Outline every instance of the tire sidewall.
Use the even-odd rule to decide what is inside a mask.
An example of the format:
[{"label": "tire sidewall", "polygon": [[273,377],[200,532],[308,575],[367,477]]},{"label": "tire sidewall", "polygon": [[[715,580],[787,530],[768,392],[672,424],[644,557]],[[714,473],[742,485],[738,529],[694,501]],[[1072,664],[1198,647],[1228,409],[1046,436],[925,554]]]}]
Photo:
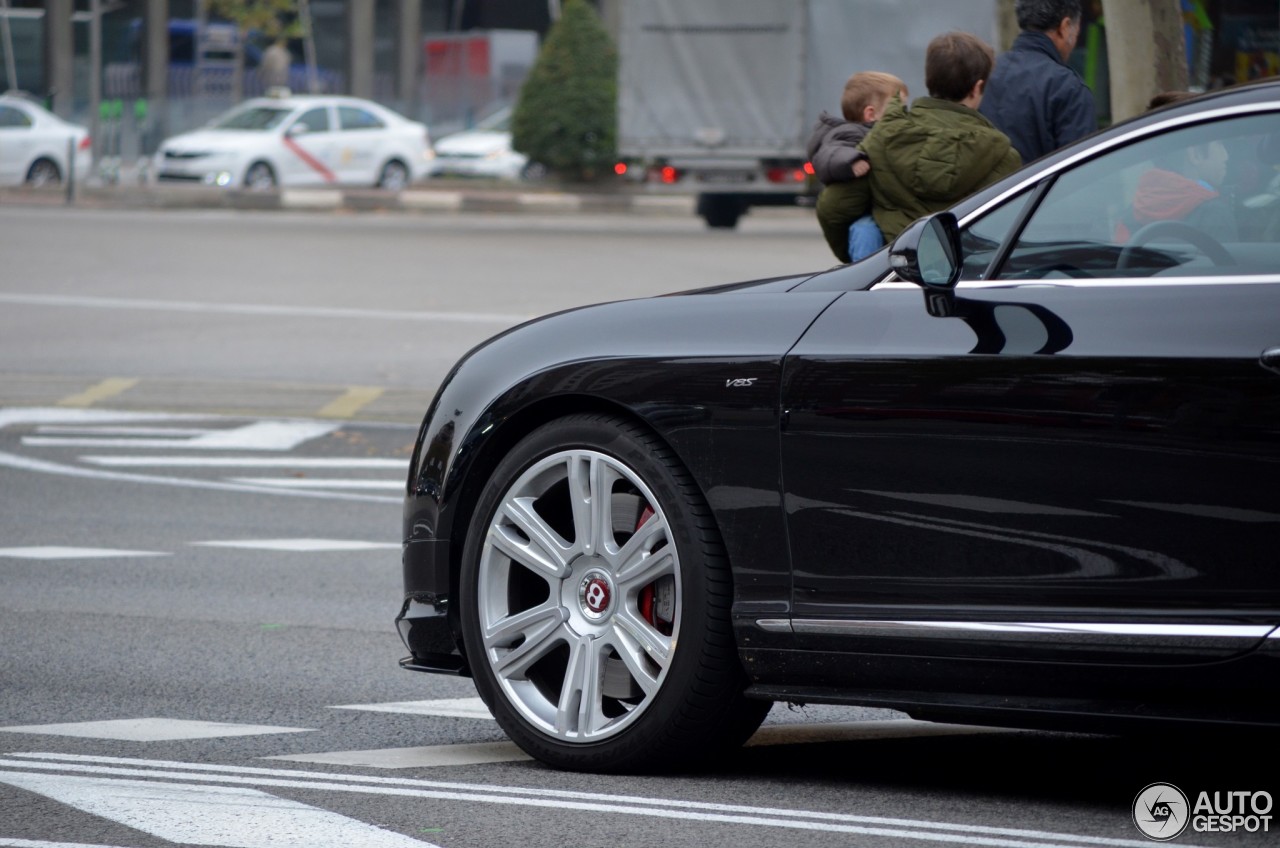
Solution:
[{"label": "tire sidewall", "polygon": [[[728,604],[712,599],[707,580],[708,568],[727,567],[710,561],[715,542],[696,530],[687,515],[689,496],[669,464],[670,452],[641,428],[608,416],[572,416],[535,430],[499,463],[477,505],[465,543],[459,582],[460,622],[477,690],[504,731],[530,754],[553,765],[584,770],[626,771],[630,762],[651,757],[651,746],[669,744],[663,739],[678,734],[679,718],[695,673],[704,659],[702,647],[708,630],[719,629],[731,639]],[[681,612],[677,644],[663,682],[642,715],[617,733],[593,742],[568,743],[555,738],[529,723],[510,705],[489,664],[481,636],[478,609],[479,560],[491,521],[513,483],[532,465],[551,454],[582,448],[606,454],[632,470],[651,490],[666,517],[680,561]]]}]

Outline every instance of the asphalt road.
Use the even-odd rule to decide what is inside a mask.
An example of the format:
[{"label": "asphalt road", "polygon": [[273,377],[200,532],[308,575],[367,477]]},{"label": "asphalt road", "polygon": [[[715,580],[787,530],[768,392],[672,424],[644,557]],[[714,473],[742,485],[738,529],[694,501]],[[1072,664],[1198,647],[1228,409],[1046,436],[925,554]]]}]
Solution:
[{"label": "asphalt road", "polygon": [[[177,214],[0,209],[0,671],[0,846],[150,848],[173,845],[274,846],[734,846],[1139,846],[1147,844],[1131,822],[1134,795],[1154,781],[1219,790],[1264,788],[1270,758],[1236,743],[1178,738],[1123,739],[932,725],[886,711],[779,705],[747,748],[690,774],[620,778],[556,773],[522,758],[478,704],[469,680],[401,672],[402,647],[392,625],[400,596],[399,503],[415,426],[442,374],[468,346],[526,317],[583,303],[822,268],[831,263],[812,222],[801,213],[752,216],[737,233],[707,232],[694,220],[616,217],[368,216],[194,212]],[[1273,833],[1186,834],[1178,845],[1275,845]]]}]

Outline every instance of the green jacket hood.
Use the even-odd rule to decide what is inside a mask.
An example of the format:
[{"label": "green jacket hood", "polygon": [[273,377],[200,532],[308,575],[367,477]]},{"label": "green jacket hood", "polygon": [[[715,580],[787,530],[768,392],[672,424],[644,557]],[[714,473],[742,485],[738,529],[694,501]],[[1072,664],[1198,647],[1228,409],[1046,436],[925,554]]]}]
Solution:
[{"label": "green jacket hood", "polygon": [[989,177],[1008,156],[1010,144],[1006,136],[977,111],[956,103],[930,97],[920,97],[909,109],[896,97],[862,146],[874,163],[874,174],[893,174],[893,181],[919,201],[950,203],[967,196],[990,181]]}]

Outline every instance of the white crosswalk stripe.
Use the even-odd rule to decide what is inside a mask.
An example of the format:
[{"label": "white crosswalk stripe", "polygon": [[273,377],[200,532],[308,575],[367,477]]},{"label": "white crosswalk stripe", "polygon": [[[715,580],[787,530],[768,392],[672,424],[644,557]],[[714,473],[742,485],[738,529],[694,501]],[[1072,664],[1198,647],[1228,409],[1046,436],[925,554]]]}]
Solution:
[{"label": "white crosswalk stripe", "polygon": [[93,559],[112,558],[167,556],[166,552],[61,546],[29,546],[23,547],[0,548],[0,558],[10,558],[40,560]]},{"label": "white crosswalk stripe", "polygon": [[[33,472],[156,485],[174,485],[234,492],[315,497],[391,504],[400,500],[395,494],[379,495],[372,492],[396,493],[404,489],[408,458],[357,456],[271,456],[292,452],[345,426],[340,421],[269,419],[250,421],[212,416],[173,415],[70,408],[0,409],[0,426],[34,426],[34,433],[20,437],[22,447],[45,451],[73,448],[119,449],[122,453],[81,454],[74,465],[12,454],[0,454],[0,464]],[[229,476],[217,479],[92,470],[114,468],[215,470],[280,472],[275,476]],[[331,473],[322,478],[308,477],[306,471],[324,469]]]},{"label": "white crosswalk stripe", "polygon": [[200,721],[153,717],[124,719],[68,723],[0,727],[0,732],[60,736],[97,739],[146,742],[203,739],[275,734],[311,732],[310,728],[300,728]]},{"label": "white crosswalk stripe", "polygon": [[[208,805],[236,809],[242,800],[262,803],[268,814],[258,821],[258,828],[242,842],[218,842],[231,848],[256,848],[259,844],[294,845],[287,841],[267,842],[276,827],[291,827],[292,821],[281,826],[269,813],[292,803],[266,794],[268,789],[298,789],[447,802],[537,808],[616,817],[622,815],[697,823],[849,835],[994,848],[1145,848],[1147,841],[999,826],[663,798],[493,784],[437,781],[410,778],[48,753],[16,753],[0,760],[0,782],[32,789],[86,810],[97,809],[118,820],[131,815],[131,826],[158,834],[172,822],[161,804],[139,806],[135,799],[148,797],[180,803],[187,821],[200,821]],[[387,842],[353,840],[313,844],[361,844],[381,848]],[[107,800],[124,793],[128,799],[119,807],[111,806]]]},{"label": "white crosswalk stripe", "polygon": [[400,550],[400,543],[310,538],[283,538],[278,539],[225,540],[201,541],[189,543],[194,546],[276,551],[315,552],[368,550]]}]

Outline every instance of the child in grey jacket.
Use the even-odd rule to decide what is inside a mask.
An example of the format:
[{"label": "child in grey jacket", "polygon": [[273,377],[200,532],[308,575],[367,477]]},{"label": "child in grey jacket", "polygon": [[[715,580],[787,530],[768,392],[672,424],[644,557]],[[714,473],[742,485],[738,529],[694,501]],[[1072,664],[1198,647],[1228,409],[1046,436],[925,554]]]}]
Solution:
[{"label": "child in grey jacket", "polygon": [[[841,100],[843,122],[825,111],[820,116],[811,134],[807,147],[807,154],[817,177],[825,186],[864,177],[871,168],[867,159],[859,154],[857,148],[893,97],[900,96],[905,102],[908,97],[907,87],[898,77],[882,72],[860,72],[851,76],[845,85]],[[849,252],[853,261],[863,258],[879,249],[885,242],[871,214],[867,214],[855,221],[849,228]]]}]

